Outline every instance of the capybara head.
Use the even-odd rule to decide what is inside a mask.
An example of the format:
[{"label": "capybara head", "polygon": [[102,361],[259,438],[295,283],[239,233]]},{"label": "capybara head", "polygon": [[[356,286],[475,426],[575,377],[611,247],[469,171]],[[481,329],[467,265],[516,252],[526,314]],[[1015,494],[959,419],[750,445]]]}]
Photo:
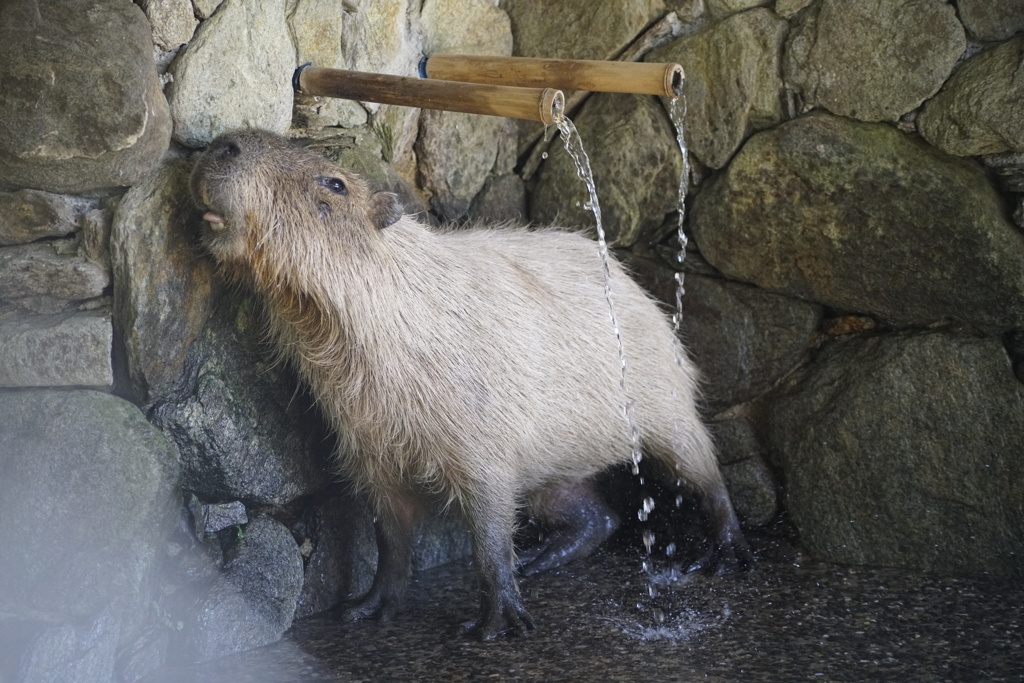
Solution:
[{"label": "capybara head", "polygon": [[323,239],[356,239],[391,225],[402,216],[402,207],[396,195],[385,192],[373,192],[360,177],[338,167],[320,155],[269,132],[250,129],[224,134],[216,138],[198,160],[191,175],[191,190],[195,202],[203,210],[206,223],[203,240],[213,256],[222,263],[229,264],[251,260],[261,249],[275,249],[280,256],[293,252],[297,244],[309,245]]}]

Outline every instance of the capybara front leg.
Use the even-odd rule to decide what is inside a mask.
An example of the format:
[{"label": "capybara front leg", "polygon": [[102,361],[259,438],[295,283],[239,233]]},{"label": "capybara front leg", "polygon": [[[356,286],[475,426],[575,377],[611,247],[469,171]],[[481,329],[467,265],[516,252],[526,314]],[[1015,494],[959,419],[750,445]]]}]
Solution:
[{"label": "capybara front leg", "polygon": [[502,505],[502,499],[484,496],[482,505],[465,511],[473,536],[474,561],[481,591],[480,615],[477,621],[465,624],[465,629],[485,640],[490,640],[505,634],[523,635],[534,627],[534,621],[525,608],[514,575],[513,546],[513,526],[515,510],[512,500]]},{"label": "capybara front leg", "polygon": [[373,583],[368,593],[355,603],[343,609],[340,617],[346,620],[355,620],[375,616],[381,620],[390,620],[397,612],[411,575],[411,561],[413,538],[420,512],[418,503],[412,495],[391,492],[384,495],[378,502],[375,526],[378,554],[376,571]]},{"label": "capybara front leg", "polygon": [[550,486],[533,495],[529,508],[530,513],[546,528],[547,536],[539,544],[520,553],[519,558],[524,573],[530,575],[546,571],[578,558],[586,557],[613,534],[620,524],[620,517],[601,498],[592,479],[585,479]]}]

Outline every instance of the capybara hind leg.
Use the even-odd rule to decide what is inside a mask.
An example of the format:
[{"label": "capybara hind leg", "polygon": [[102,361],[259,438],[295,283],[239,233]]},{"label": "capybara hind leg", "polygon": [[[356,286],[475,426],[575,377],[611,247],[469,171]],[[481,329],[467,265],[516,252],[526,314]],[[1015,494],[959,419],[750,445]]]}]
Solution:
[{"label": "capybara hind leg", "polygon": [[465,630],[485,640],[490,640],[505,634],[523,635],[534,627],[534,622],[523,604],[514,575],[512,530],[514,521],[515,507],[512,500],[505,501],[503,497],[482,495],[477,499],[478,503],[464,513],[472,531],[474,563],[480,584],[481,596],[480,615],[477,621],[464,624]]},{"label": "capybara hind leg", "polygon": [[700,502],[701,512],[709,533],[710,549],[690,566],[690,570],[702,569],[708,572],[722,574],[745,570],[751,566],[753,558],[752,553],[744,537],[724,484],[720,478],[710,491],[705,491]]},{"label": "capybara hind leg", "polygon": [[519,559],[524,573],[530,575],[546,571],[590,554],[614,533],[620,523],[620,517],[602,500],[592,479],[587,479],[549,486],[533,496],[529,508],[531,514],[547,528],[547,536],[539,544],[520,553]]},{"label": "capybara hind leg", "polygon": [[410,579],[413,538],[420,513],[419,504],[413,496],[392,492],[378,502],[375,526],[378,554],[376,571],[373,583],[368,593],[354,603],[343,608],[339,617],[349,621],[374,616],[382,620],[390,620],[397,612]]}]

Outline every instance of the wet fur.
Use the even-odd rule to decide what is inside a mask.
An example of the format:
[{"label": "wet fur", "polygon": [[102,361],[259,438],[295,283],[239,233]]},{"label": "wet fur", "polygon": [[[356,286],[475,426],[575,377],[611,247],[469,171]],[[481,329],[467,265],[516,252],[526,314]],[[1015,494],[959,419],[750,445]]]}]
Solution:
[{"label": "wet fur", "polygon": [[[530,557],[541,570],[591,551],[618,523],[592,490],[593,475],[630,457],[616,339],[609,321],[601,262],[594,242],[571,232],[482,226],[471,230],[437,231],[400,212],[395,195],[372,192],[360,178],[271,134],[247,130],[218,138],[197,164],[192,180],[196,202],[224,218],[223,230],[206,230],[205,242],[228,276],[254,287],[265,299],[272,333],[284,355],[294,363],[339,437],[339,466],[377,505],[380,554],[374,588],[347,615],[394,614],[408,579],[410,546],[427,497],[441,496],[464,514],[474,536],[474,556],[484,595],[477,630],[485,637],[533,627],[515,586],[512,540],[517,505],[526,505],[536,516],[565,529],[566,542]],[[613,262],[612,291],[628,361],[627,380],[646,454],[703,494],[714,548],[706,564],[725,567],[744,563],[749,557],[718,470],[713,445],[696,412],[696,372],[688,360],[676,364],[671,327],[654,302]],[[332,192],[322,178],[340,178],[347,192]]]}]

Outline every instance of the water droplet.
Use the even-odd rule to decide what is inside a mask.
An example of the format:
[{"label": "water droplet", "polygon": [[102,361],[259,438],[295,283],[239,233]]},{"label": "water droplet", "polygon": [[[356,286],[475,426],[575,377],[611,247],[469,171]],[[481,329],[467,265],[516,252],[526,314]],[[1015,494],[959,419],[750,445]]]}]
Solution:
[{"label": "water droplet", "polygon": [[548,157],[548,151],[547,153],[546,151],[541,154],[541,158],[545,161]]},{"label": "water droplet", "polygon": [[648,554],[650,554],[652,546],[653,546],[655,541],[655,537],[654,533],[649,530],[644,530],[642,536],[644,545]]}]

